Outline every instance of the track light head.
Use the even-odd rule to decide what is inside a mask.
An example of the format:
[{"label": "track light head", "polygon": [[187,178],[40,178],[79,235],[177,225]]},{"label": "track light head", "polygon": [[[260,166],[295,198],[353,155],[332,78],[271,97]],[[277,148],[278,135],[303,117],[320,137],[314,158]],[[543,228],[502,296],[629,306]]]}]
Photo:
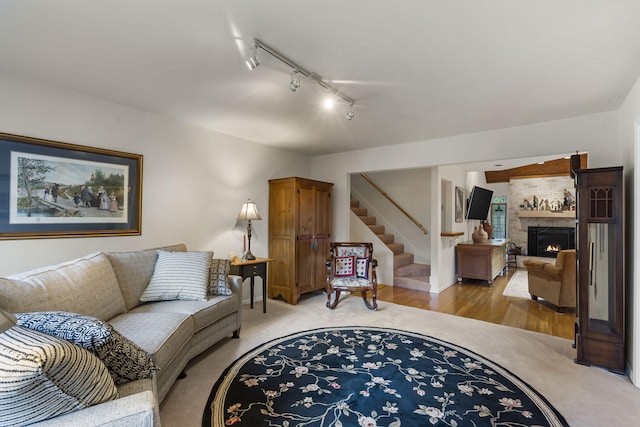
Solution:
[{"label": "track light head", "polygon": [[300,86],[301,85],[300,80],[300,73],[296,70],[292,73],[290,85],[289,87],[292,92],[296,92],[296,91]]},{"label": "track light head", "polygon": [[246,64],[249,69],[249,70],[253,70],[260,65],[260,62],[258,58],[257,51],[257,44],[254,39],[254,44],[250,49],[250,57],[246,60]]},{"label": "track light head", "polygon": [[260,65],[257,55],[254,55],[247,59],[246,64],[249,69],[249,70],[253,70],[258,66]]},{"label": "track light head", "polygon": [[355,117],[355,114],[353,110],[352,109],[348,111],[346,115],[347,120],[350,121]]}]

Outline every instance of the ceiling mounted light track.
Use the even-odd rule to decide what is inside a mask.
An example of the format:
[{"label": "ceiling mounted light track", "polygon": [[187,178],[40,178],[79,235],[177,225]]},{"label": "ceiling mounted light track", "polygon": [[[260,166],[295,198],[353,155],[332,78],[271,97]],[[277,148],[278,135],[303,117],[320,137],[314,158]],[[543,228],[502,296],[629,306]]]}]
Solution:
[{"label": "ceiling mounted light track", "polygon": [[342,93],[337,89],[323,80],[318,74],[309,71],[299,65],[273,48],[256,38],[254,38],[250,56],[246,63],[250,70],[255,69],[260,63],[257,54],[258,48],[262,50],[293,69],[291,80],[289,87],[291,91],[295,92],[300,86],[300,74],[327,90],[344,101],[349,105],[350,109],[347,115],[347,120],[352,120],[355,116],[353,109],[355,102],[353,99]]}]

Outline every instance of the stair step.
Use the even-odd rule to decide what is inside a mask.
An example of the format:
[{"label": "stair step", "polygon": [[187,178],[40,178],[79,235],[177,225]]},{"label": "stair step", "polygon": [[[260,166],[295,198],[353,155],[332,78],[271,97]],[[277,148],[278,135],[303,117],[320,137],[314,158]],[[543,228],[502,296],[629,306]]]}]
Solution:
[{"label": "stair step", "polygon": [[366,208],[352,207],[351,210],[358,216],[366,216],[367,214],[368,213]]},{"label": "stair step", "polygon": [[394,234],[378,234],[377,237],[384,243],[388,245],[389,244],[394,242],[395,240]]},{"label": "stair step", "polygon": [[385,226],[383,225],[368,225],[372,232],[377,235],[384,234],[385,230]]},{"label": "stair step", "polygon": [[429,276],[418,276],[414,277],[396,277],[394,280],[394,286],[403,288],[429,292],[430,290]]},{"label": "stair step", "polygon": [[431,270],[430,265],[424,264],[414,263],[410,263],[405,265],[394,268],[394,277],[412,277],[427,276],[427,277],[431,274]]},{"label": "stair step", "polygon": [[387,247],[389,247],[394,254],[399,254],[404,252],[404,245],[400,243],[386,243]]},{"label": "stair step", "polygon": [[414,255],[411,253],[400,253],[402,254],[398,254],[394,255],[394,270],[400,267],[408,265],[408,264],[412,264],[414,260]]},{"label": "stair step", "polygon": [[376,225],[376,217],[374,216],[359,216],[363,223],[367,225]]},{"label": "stair step", "polygon": [[357,200],[350,200],[350,207],[355,208],[359,208],[359,201]]}]

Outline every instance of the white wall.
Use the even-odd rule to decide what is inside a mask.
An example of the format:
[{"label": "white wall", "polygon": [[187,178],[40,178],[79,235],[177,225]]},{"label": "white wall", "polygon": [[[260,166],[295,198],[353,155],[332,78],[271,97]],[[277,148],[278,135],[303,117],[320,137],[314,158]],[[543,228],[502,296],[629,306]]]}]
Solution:
[{"label": "white wall", "polygon": [[[460,166],[451,165],[432,168],[432,190],[435,208],[432,212],[432,226],[433,230],[431,243],[432,267],[430,282],[432,292],[439,293],[456,282],[456,258],[455,245],[459,242],[469,240],[470,236],[469,229],[469,221],[464,219],[460,224],[455,222],[455,209],[451,209],[450,214],[454,216],[451,222],[452,226],[451,230],[440,230],[434,227],[443,221],[437,215],[442,215],[442,211],[439,207],[443,201],[443,195],[440,190],[442,179],[451,182],[451,191],[455,193],[455,187],[464,187],[467,174]],[[446,237],[440,236],[440,231],[461,232],[466,233],[462,236],[456,237]],[[446,199],[455,200],[455,194],[450,194]],[[469,195],[465,189],[465,198]]]},{"label": "white wall", "polygon": [[395,242],[404,244],[406,252],[414,253],[414,262],[428,264],[430,260],[430,240],[433,230],[429,230],[432,204],[430,174],[429,169],[421,168],[381,172],[366,172],[367,176],[385,193],[391,198],[419,223],[423,225],[430,232],[425,235],[418,227],[387,199],[359,175],[351,175],[351,190],[362,197],[361,206],[368,208],[368,215],[376,217],[376,223],[385,226],[385,232],[394,234]]},{"label": "white wall", "polygon": [[578,150],[589,152],[591,167],[616,165],[622,163],[622,152],[616,141],[616,112],[607,112],[526,126],[516,127],[419,142],[408,143],[315,157],[312,160],[312,175],[318,179],[334,181],[334,233],[337,239],[348,236],[349,193],[347,174],[370,170],[378,171],[446,165],[452,165],[471,162],[564,154]]},{"label": "white wall", "polygon": [[625,194],[625,242],[625,262],[627,297],[626,304],[627,359],[631,379],[635,385],[640,385],[640,263],[638,259],[640,238],[640,199],[635,194],[635,189],[640,187],[640,171],[637,167],[640,163],[640,78],[628,95],[618,113],[618,139],[623,150],[623,160],[619,163],[624,166]]},{"label": "white wall", "polygon": [[144,155],[143,175],[142,236],[121,237],[19,240],[0,241],[0,276],[59,262],[100,250],[132,250],[182,242],[194,250],[213,249],[216,256],[226,258],[231,250],[241,254],[246,224],[236,224],[235,220],[243,201],[250,198],[256,202],[264,221],[254,221],[255,231],[252,236],[252,253],[267,257],[268,179],[290,176],[308,176],[311,161],[308,157],[248,142],[203,129],[185,125],[160,116],[73,93],[57,88],[0,74],[0,132],[136,153]]}]

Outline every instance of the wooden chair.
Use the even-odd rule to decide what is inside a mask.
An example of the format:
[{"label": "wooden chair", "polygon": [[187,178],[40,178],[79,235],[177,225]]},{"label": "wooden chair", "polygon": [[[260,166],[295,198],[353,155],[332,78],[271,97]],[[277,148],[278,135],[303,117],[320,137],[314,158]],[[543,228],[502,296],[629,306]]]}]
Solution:
[{"label": "wooden chair", "polygon": [[507,259],[506,263],[508,268],[517,268],[517,256],[522,254],[521,253],[522,248],[517,246],[512,242],[506,242],[506,249]]},{"label": "wooden chair", "polygon": [[[377,278],[376,274],[377,260],[372,257],[373,243],[349,242],[331,242],[330,247],[330,256],[326,263],[327,271],[326,285],[327,299],[326,307],[332,309],[337,306],[342,291],[349,292],[360,292],[365,305],[372,310],[377,310]],[[368,292],[372,293],[371,302],[367,297]]]}]

